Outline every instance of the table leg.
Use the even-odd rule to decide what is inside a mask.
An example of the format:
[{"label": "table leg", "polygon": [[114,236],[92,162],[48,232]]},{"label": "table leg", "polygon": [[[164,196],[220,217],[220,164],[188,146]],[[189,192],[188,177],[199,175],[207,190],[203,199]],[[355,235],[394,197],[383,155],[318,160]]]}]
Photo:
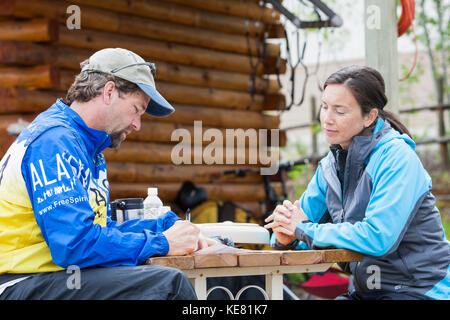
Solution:
[{"label": "table leg", "polygon": [[202,275],[198,275],[193,278],[190,278],[191,283],[193,286],[197,296],[198,300],[206,300],[207,296],[206,297],[207,288],[207,284],[206,277],[205,277]]},{"label": "table leg", "polygon": [[206,300],[207,296],[207,283],[206,279],[209,277],[223,277],[236,276],[259,275],[265,275],[266,283],[266,291],[270,300],[283,300],[283,274],[292,273],[305,273],[324,272],[334,264],[330,262],[331,263],[324,263],[308,265],[292,265],[272,266],[250,267],[231,267],[211,268],[191,269],[183,270],[190,280],[194,288],[199,300]]},{"label": "table leg", "polygon": [[266,291],[268,295],[270,300],[283,300],[283,274],[279,274],[269,273],[270,274],[266,274]]}]

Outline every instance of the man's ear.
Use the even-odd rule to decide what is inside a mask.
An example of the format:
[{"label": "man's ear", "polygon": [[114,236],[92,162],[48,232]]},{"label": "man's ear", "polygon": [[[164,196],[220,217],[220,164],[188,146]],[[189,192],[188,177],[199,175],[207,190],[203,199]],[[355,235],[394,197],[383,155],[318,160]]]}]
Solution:
[{"label": "man's ear", "polygon": [[108,105],[110,105],[113,98],[113,95],[115,87],[115,83],[112,81],[108,81],[105,85],[102,90],[102,94],[103,102]]},{"label": "man's ear", "polygon": [[378,116],[378,108],[372,108],[370,112],[366,115],[364,120],[364,124],[366,128],[369,127]]}]

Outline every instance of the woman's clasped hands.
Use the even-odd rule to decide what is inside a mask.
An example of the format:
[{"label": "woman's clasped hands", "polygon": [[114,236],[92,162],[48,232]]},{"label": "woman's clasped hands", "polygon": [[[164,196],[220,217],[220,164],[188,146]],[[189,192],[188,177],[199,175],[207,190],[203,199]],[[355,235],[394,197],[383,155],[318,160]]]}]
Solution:
[{"label": "woman's clasped hands", "polygon": [[284,200],[283,204],[276,207],[271,215],[265,219],[266,224],[264,227],[268,229],[272,229],[279,243],[283,245],[288,245],[296,239],[295,234],[295,230],[298,224],[303,221],[307,221],[309,219],[301,208],[300,208],[298,199],[293,205],[289,200]]}]

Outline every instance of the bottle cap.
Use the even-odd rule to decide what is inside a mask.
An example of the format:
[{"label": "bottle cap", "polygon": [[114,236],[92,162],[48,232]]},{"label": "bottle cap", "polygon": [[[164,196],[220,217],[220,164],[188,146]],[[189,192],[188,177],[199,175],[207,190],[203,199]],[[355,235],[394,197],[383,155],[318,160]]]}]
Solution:
[{"label": "bottle cap", "polygon": [[158,193],[158,189],[156,188],[148,188],[148,195],[157,195]]}]

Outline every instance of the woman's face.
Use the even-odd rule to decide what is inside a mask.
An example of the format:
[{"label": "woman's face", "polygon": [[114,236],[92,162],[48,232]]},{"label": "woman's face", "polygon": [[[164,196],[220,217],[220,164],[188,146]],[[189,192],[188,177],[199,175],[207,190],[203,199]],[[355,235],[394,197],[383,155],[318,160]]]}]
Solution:
[{"label": "woman's face", "polygon": [[322,97],[322,104],[320,112],[320,116],[321,126],[324,133],[326,141],[330,144],[339,144],[344,149],[348,149],[354,136],[359,134],[362,130],[370,125],[376,117],[378,113],[376,108],[371,111],[368,115],[363,116],[360,106],[350,90],[345,85],[337,84],[331,84],[324,89]]}]

